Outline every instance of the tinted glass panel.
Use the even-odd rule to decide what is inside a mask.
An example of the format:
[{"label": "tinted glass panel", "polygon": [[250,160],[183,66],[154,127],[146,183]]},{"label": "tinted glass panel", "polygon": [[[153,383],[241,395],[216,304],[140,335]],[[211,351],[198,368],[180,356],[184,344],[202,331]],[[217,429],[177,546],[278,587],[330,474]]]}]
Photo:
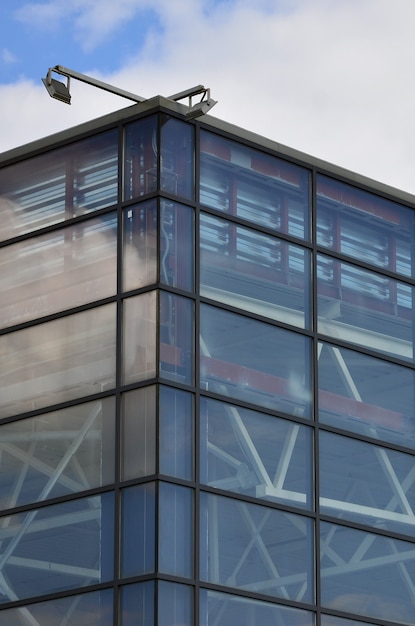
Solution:
[{"label": "tinted glass panel", "polygon": [[194,193],[194,127],[185,122],[173,118],[166,115],[160,115],[161,128],[160,132],[161,142],[161,160],[160,183],[160,190],[166,192],[186,198],[193,199]]},{"label": "tinted glass panel", "polygon": [[201,295],[265,316],[297,326],[303,327],[309,323],[309,314],[310,302],[308,294],[310,260],[308,251],[280,240],[202,213],[200,225],[201,263]]},{"label": "tinted glass panel", "polygon": [[185,585],[169,583],[170,582],[160,581],[158,587],[158,626],[192,626],[194,622],[193,617],[193,589]]},{"label": "tinted glass panel", "polygon": [[20,323],[116,294],[116,247],[117,235],[115,218],[111,216],[92,220],[5,247],[0,249],[0,328]]},{"label": "tinted glass panel", "polygon": [[124,384],[154,377],[156,373],[156,329],[157,317],[156,313],[157,293],[154,291],[124,300],[123,368]]},{"label": "tinted glass panel", "polygon": [[27,160],[0,170],[0,239],[6,239],[109,206],[117,202],[118,178],[118,130],[113,130]]},{"label": "tinted glass panel", "polygon": [[312,504],[312,469],[311,432],[308,428],[292,422],[217,401],[201,398],[201,481],[213,487],[302,507],[310,508]]},{"label": "tinted glass panel", "polygon": [[192,394],[161,385],[159,389],[159,464],[161,473],[185,479],[192,480],[194,475],[194,403]]},{"label": "tinted glass panel", "polygon": [[194,325],[193,316],[194,306],[192,300],[161,291],[160,296],[160,375],[167,379],[189,384],[193,384],[194,372]]},{"label": "tinted glass panel", "polygon": [[311,401],[309,339],[300,335],[280,328],[209,306],[203,304],[201,311],[200,357],[201,361],[201,384],[203,388],[231,397],[241,399],[288,413],[310,417]]},{"label": "tinted glass panel", "polygon": [[343,518],[409,535],[415,535],[415,457],[410,455],[325,432],[320,432],[320,507],[323,512]]},{"label": "tinted glass panel", "polygon": [[192,291],[194,287],[194,220],[193,209],[184,205],[161,199],[160,208],[161,215],[160,252],[160,279],[162,283]]},{"label": "tinted glass panel", "polygon": [[122,462],[122,476],[124,480],[154,474],[156,470],[156,386],[151,386],[134,390],[123,394],[122,399],[122,452],[121,456]]},{"label": "tinted glass panel", "polygon": [[121,541],[121,575],[125,577],[153,572],[155,568],[156,515],[155,510],[155,486],[153,482],[124,489],[122,496]]},{"label": "tinted glass panel", "polygon": [[202,589],[200,604],[200,626],[228,626],[232,625],[245,626],[314,626],[314,615],[309,612],[256,600],[244,597],[210,591]]},{"label": "tinted glass panel", "polygon": [[323,176],[317,176],[317,244],[379,267],[408,276],[412,276],[414,239],[415,237],[415,214],[413,210],[386,199]]},{"label": "tinted glass panel", "polygon": [[376,273],[320,255],[317,260],[318,286],[318,328],[319,332],[379,351],[406,359],[413,359],[413,288],[409,285],[394,280]]},{"label": "tinted glass panel", "polygon": [[319,415],[322,422],[333,425],[383,440],[415,448],[415,413],[414,409],[415,385],[415,372],[411,369],[328,344],[320,344],[318,365],[319,377]]},{"label": "tinted glass panel", "polygon": [[184,577],[192,577],[193,573],[193,492],[188,488],[167,483],[159,483],[159,543],[158,550],[159,570],[164,573]]},{"label": "tinted glass panel", "polygon": [[6,626],[35,626],[39,625],[46,626],[88,626],[113,626],[113,597],[112,590],[104,590],[98,592],[88,593],[34,604],[30,604],[23,607],[12,609],[7,609],[0,612],[0,619]]},{"label": "tinted glass panel", "polygon": [[243,589],[249,591],[306,602],[312,602],[314,597],[313,550],[313,528],[311,520],[266,507],[208,494],[201,494],[201,578],[209,582]]},{"label": "tinted glass panel", "polygon": [[307,170],[238,143],[201,130],[200,203],[255,223],[302,238],[309,236],[309,174]]},{"label": "tinted glass panel", "polygon": [[142,287],[157,281],[157,206],[155,201],[148,201],[124,210],[123,219],[123,290],[126,291]]},{"label": "tinted glass panel", "polygon": [[112,388],[115,383],[115,304],[110,304],[0,336],[0,418],[99,392],[104,388]]},{"label": "tinted glass panel", "polygon": [[326,615],[321,615],[321,626],[372,626],[366,622],[352,620]]},{"label": "tinted glass panel", "polygon": [[154,584],[152,580],[145,582],[121,587],[121,626],[150,626],[154,626]]},{"label": "tinted glass panel", "polygon": [[415,544],[383,536],[325,523],[321,524],[321,589],[323,606],[360,615],[406,624],[413,624],[413,611],[414,603],[413,592],[415,580]]},{"label": "tinted glass panel", "polygon": [[158,183],[158,173],[157,169],[158,155],[157,116],[152,116],[137,121],[127,125],[125,129],[124,178],[124,199],[126,200],[141,196],[156,190]]},{"label": "tinted glass panel", "polygon": [[113,496],[111,493],[77,500],[38,509],[4,518],[0,530],[0,539],[2,543],[2,554],[0,558],[0,568],[8,584],[2,588],[1,602],[50,593],[90,585],[110,580],[114,577],[113,564],[114,524]]},{"label": "tinted glass panel", "polygon": [[2,425],[0,429],[0,508],[5,509],[62,495],[78,492],[113,482],[114,478],[114,455],[115,401],[111,397]]}]

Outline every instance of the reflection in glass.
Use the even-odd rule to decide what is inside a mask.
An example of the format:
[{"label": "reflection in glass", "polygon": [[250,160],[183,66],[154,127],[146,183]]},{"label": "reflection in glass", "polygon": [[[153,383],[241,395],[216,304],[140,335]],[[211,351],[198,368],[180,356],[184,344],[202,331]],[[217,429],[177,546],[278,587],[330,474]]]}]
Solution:
[{"label": "reflection in glass", "polygon": [[193,395],[183,391],[160,385],[159,392],[159,459],[160,473],[193,481],[194,471],[194,408]]},{"label": "reflection in glass", "polygon": [[173,484],[161,482],[159,486],[159,541],[158,550],[159,570],[164,573],[184,577],[193,577],[193,494],[191,489]]},{"label": "reflection in glass", "polygon": [[46,234],[23,241],[0,249],[0,327],[6,327],[111,296],[116,293],[116,247],[117,242],[116,219],[111,215],[90,220]]},{"label": "reflection in glass", "polygon": [[118,130],[114,129],[54,150],[0,169],[0,239],[7,239],[110,206],[117,202],[118,177]]},{"label": "reflection in glass", "polygon": [[194,216],[192,208],[170,201],[161,199],[160,204],[161,217],[160,250],[160,279],[162,283],[190,291],[194,289]]},{"label": "reflection in glass", "polygon": [[0,623],[9,626],[61,626],[65,623],[65,626],[113,626],[113,595],[112,590],[103,590],[38,603],[26,605],[22,607],[0,611]]},{"label": "reflection in glass", "polygon": [[307,427],[281,419],[218,401],[201,398],[201,481],[213,487],[302,507],[310,508],[312,504],[312,466],[311,433]]},{"label": "reflection in glass", "polygon": [[116,313],[115,304],[109,304],[0,336],[0,417],[18,414],[26,411],[56,403],[93,394],[115,385],[115,349]]},{"label": "reflection in glass", "polygon": [[0,527],[0,538],[2,549],[0,560],[0,570],[3,581],[0,603],[90,585],[110,580],[114,577],[113,564],[114,527],[113,493],[75,500],[22,513],[1,519]]},{"label": "reflection in glass", "polygon": [[305,315],[309,326],[309,313],[310,303],[308,293],[310,258],[306,250],[283,241],[214,217],[202,214],[200,225],[201,265],[201,295],[223,302],[230,305],[297,326],[304,327],[306,322]]},{"label": "reflection in glass", "polygon": [[124,300],[123,357],[123,378],[125,384],[150,378],[156,376],[156,313],[157,293],[153,291],[136,296]]},{"label": "reflection in glass", "polygon": [[415,213],[412,209],[344,183],[317,174],[317,244],[371,264],[409,277],[412,275],[414,238],[414,223]]},{"label": "reflection in glass", "polygon": [[402,624],[413,624],[413,619],[415,572],[415,544],[408,542],[322,522],[320,543],[321,547],[321,587],[322,603],[325,607],[378,619],[388,620]]},{"label": "reflection in glass", "polygon": [[359,432],[378,439],[415,448],[415,411],[414,407],[415,379],[415,372],[408,368],[349,350],[328,344],[319,344],[318,376],[319,386],[319,415],[322,422],[355,432]]},{"label": "reflection in glass", "polygon": [[122,425],[122,474],[123,480],[154,474],[156,470],[156,386],[150,386],[123,393],[122,398],[121,421]]},{"label": "reflection in glass", "polygon": [[318,328],[319,332],[379,351],[406,359],[413,359],[413,288],[409,285],[367,270],[320,255],[317,260],[318,288]]},{"label": "reflection in glass", "polygon": [[326,432],[320,432],[320,506],[322,511],[330,515],[409,535],[415,536],[415,479],[414,470],[415,460],[413,456],[378,446]]},{"label": "reflection in glass", "polygon": [[161,291],[160,296],[160,375],[167,379],[189,384],[193,384],[194,354],[194,306],[192,300]]},{"label": "reflection in glass", "polygon": [[124,201],[147,194],[156,190],[158,181],[157,162],[157,156],[158,152],[157,147],[157,116],[153,115],[129,124],[125,127],[124,146],[125,144],[124,163]]},{"label": "reflection in glass", "polygon": [[2,510],[63,495],[82,491],[113,482],[114,478],[114,444],[115,404],[113,397],[103,399],[40,415],[36,417],[0,425],[0,506]]},{"label": "reflection in glass", "polygon": [[147,483],[124,489],[122,495],[121,540],[121,573],[122,577],[144,574],[153,572],[155,568],[156,515],[155,508],[155,483]]},{"label": "reflection in glass", "polygon": [[231,397],[251,402],[287,413],[309,417],[311,400],[310,375],[310,347],[308,338],[292,332],[246,317],[206,305],[201,305],[201,316],[200,352],[201,356],[201,384],[203,388]]},{"label": "reflection in glass", "polygon": [[128,585],[121,587],[121,626],[154,626],[154,581],[147,581],[145,582]]},{"label": "reflection in glass", "polygon": [[250,598],[201,589],[200,608],[200,626],[277,626],[314,626],[314,615],[310,612],[257,600]]},{"label": "reflection in glass", "polygon": [[160,191],[166,192],[189,199],[193,199],[194,193],[194,127],[185,122],[166,115],[160,115],[160,133],[161,149],[160,172]]},{"label": "reflection in glass", "polygon": [[200,559],[202,579],[208,582],[297,601],[312,602],[314,597],[313,548],[313,531],[312,520],[266,507],[206,493],[201,493],[201,531],[200,540],[201,552]]},{"label": "reflection in glass", "polygon": [[123,290],[127,291],[145,286],[157,282],[157,206],[155,201],[147,201],[136,206],[125,208],[123,216]]},{"label": "reflection in glass", "polygon": [[159,581],[158,588],[158,626],[192,626],[194,622],[193,617],[193,589],[185,585],[172,583],[164,581]]},{"label": "reflection in glass", "polygon": [[200,202],[205,205],[231,214],[257,224],[301,238],[309,238],[309,172],[297,166],[241,144],[202,130],[201,134]]},{"label": "reflection in glass", "polygon": [[374,626],[366,622],[352,620],[321,614],[321,626]]}]

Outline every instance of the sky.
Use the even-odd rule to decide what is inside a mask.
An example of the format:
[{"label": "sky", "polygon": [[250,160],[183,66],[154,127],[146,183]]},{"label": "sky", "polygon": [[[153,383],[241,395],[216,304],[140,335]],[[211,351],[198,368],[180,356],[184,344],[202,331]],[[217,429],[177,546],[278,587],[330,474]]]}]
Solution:
[{"label": "sky", "polygon": [[210,114],[291,147],[374,179],[415,194],[415,37],[415,0],[0,0],[0,152],[130,105],[129,101],[75,81],[71,83],[72,104],[68,106],[49,98],[41,81],[50,66],[63,65],[147,98],[160,94],[165,96],[199,84],[211,87],[211,96],[219,102]]}]

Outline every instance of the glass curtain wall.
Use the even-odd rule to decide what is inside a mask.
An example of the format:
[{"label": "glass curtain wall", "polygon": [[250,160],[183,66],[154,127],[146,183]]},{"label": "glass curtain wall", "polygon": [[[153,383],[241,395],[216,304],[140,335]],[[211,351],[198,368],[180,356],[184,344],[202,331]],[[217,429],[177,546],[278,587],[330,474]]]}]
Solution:
[{"label": "glass curtain wall", "polygon": [[413,291],[414,207],[385,198],[233,137],[221,135],[205,125],[158,112],[118,123],[114,128],[0,168],[0,622],[14,626],[258,626],[415,626],[415,387]]}]

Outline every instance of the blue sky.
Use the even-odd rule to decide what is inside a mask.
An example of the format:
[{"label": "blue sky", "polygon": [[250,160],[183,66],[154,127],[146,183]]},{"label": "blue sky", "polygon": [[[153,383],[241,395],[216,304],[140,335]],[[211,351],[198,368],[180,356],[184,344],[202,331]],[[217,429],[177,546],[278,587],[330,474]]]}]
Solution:
[{"label": "blue sky", "polygon": [[76,82],[72,83],[72,105],[68,107],[49,99],[40,80],[50,66],[59,64],[96,77],[145,97],[170,94],[201,83],[211,87],[212,97],[219,101],[212,114],[277,141],[391,185],[415,192],[413,143],[415,134],[415,89],[412,84],[415,50],[413,43],[415,0],[236,0],[0,0],[0,152],[129,105],[129,102]]}]

